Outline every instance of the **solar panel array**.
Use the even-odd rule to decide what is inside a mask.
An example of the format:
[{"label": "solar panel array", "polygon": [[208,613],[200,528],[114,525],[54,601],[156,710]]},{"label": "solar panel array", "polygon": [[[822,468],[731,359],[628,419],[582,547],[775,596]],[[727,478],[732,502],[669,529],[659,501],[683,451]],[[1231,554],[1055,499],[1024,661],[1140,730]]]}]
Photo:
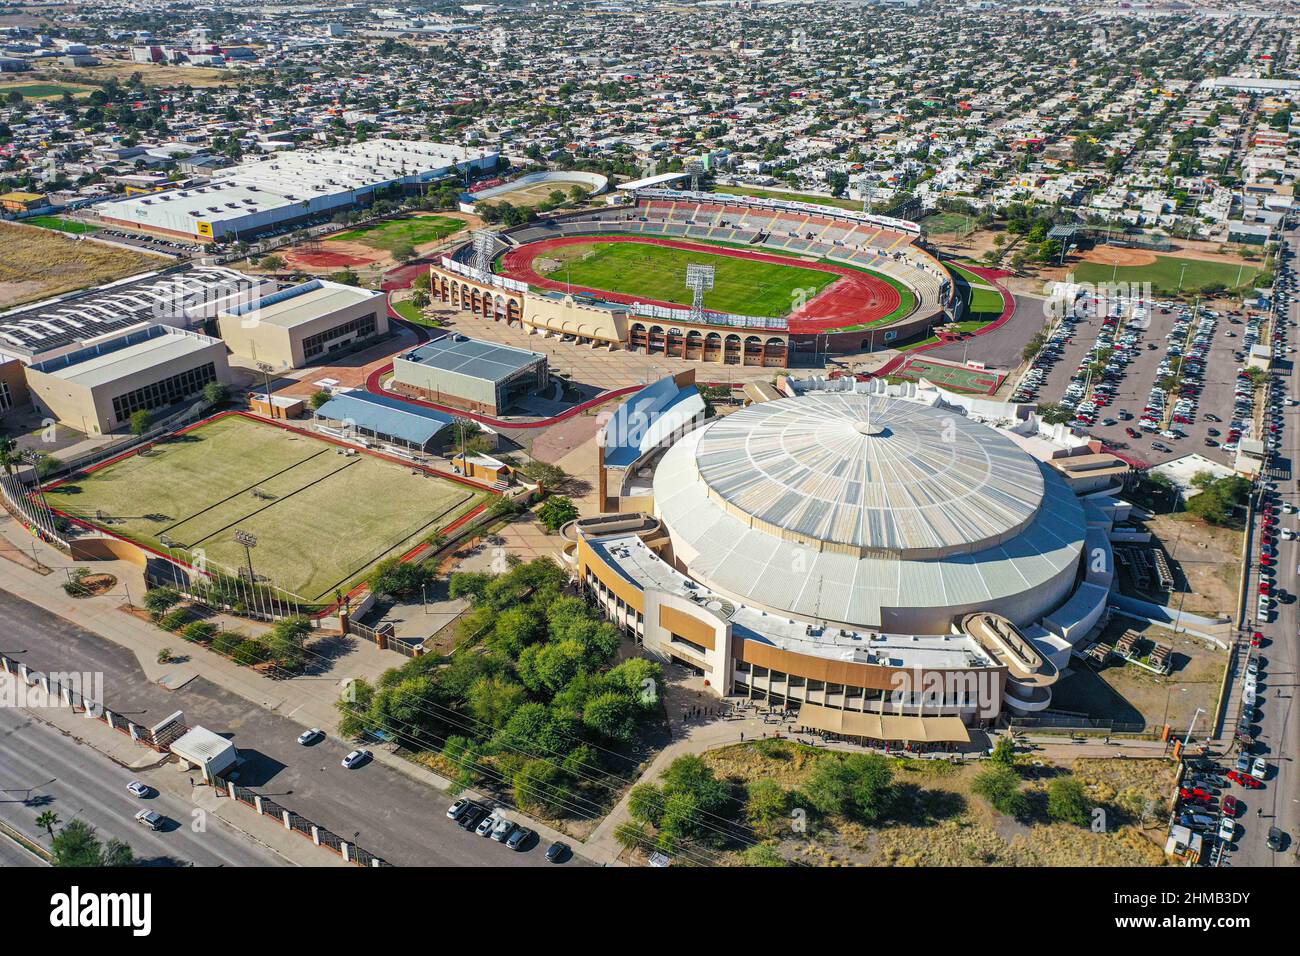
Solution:
[{"label": "solar panel array", "polygon": [[1045,485],[1037,463],[1005,437],[952,411],[885,397],[854,393],[832,393],[759,404],[715,422],[700,441],[696,457],[699,476],[715,497],[784,537],[837,544],[861,554],[931,557],[981,550],[1014,535],[1034,519]]}]

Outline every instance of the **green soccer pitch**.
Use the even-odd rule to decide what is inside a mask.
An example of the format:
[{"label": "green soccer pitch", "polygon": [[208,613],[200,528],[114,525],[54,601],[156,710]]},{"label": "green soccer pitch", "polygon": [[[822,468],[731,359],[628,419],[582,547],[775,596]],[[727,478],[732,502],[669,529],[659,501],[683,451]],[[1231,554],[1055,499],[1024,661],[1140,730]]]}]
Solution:
[{"label": "green soccer pitch", "polygon": [[232,414],[165,440],[145,454],[135,454],[45,492],[51,507],[149,547],[166,551],[160,537],[188,550],[201,549],[207,560],[231,570],[243,567],[246,553],[233,536],[237,529],[257,536],[252,555],[255,573],[309,601],[331,598],[336,589],[350,589],[379,559],[403,553],[475,507],[486,494],[456,482],[412,473],[411,468],[367,454],[346,456],[332,443]]},{"label": "green soccer pitch", "polygon": [[418,246],[444,238],[466,227],[465,221],[444,216],[416,216],[379,222],[324,237],[325,240],[357,241],[377,249],[391,251],[403,242]]},{"label": "green soccer pitch", "polygon": [[687,264],[709,264],[715,268],[714,289],[704,294],[705,307],[711,310],[766,317],[783,317],[793,311],[796,290],[804,290],[801,301],[807,301],[840,277],[825,271],[639,242],[596,242],[556,247],[545,252],[545,258],[560,263],[545,274],[552,280],[610,292],[690,306],[692,293],[685,285]]}]

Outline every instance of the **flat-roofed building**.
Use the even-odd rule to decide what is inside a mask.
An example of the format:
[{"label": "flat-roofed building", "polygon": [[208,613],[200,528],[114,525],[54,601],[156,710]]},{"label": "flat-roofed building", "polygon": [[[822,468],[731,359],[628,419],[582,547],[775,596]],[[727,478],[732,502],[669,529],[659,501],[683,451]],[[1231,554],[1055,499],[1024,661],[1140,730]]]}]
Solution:
[{"label": "flat-roofed building", "polygon": [[395,358],[392,388],[404,394],[482,414],[497,415],[525,396],[546,387],[549,380],[546,354],[473,339],[457,333],[430,341]]},{"label": "flat-roofed building", "polygon": [[198,397],[209,382],[231,382],[225,344],[213,337],[153,324],[102,341],[87,343],[82,349],[27,367],[27,383],[34,406],[67,426],[91,434],[102,434],[126,427],[134,413],[142,410],[152,412]]},{"label": "flat-roofed building", "polygon": [[320,279],[313,279],[252,301],[233,306],[218,316],[218,332],[235,355],[283,369],[298,368],[335,356],[386,335],[389,327],[385,297],[382,293]]}]

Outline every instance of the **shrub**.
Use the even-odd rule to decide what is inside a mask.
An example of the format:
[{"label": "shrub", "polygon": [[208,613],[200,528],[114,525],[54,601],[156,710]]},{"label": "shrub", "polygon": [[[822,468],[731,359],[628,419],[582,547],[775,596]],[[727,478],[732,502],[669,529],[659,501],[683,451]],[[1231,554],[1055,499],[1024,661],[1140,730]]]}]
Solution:
[{"label": "shrub", "polygon": [[243,635],[235,632],[225,631],[219,631],[213,638],[210,645],[212,650],[230,657],[245,639]]},{"label": "shrub", "polygon": [[238,644],[232,655],[232,659],[238,664],[247,666],[262,663],[270,658],[270,651],[263,642],[257,639],[249,638]]},{"label": "shrub", "polygon": [[158,622],[158,625],[165,630],[175,632],[186,626],[191,620],[191,614],[186,608],[178,608],[163,616]]},{"label": "shrub", "polygon": [[1014,771],[1002,766],[993,765],[980,772],[973,781],[972,788],[975,793],[989,801],[999,812],[1018,818],[1024,817],[1028,810],[1028,799],[1020,789],[1020,779]]},{"label": "shrub", "polygon": [[1092,807],[1082,783],[1073,777],[1061,777],[1052,781],[1048,790],[1047,812],[1050,819],[1057,822],[1070,823],[1083,827],[1089,826]]},{"label": "shrub", "polygon": [[183,639],[193,643],[206,643],[212,640],[218,630],[216,625],[210,621],[196,620],[185,626],[180,632]]}]

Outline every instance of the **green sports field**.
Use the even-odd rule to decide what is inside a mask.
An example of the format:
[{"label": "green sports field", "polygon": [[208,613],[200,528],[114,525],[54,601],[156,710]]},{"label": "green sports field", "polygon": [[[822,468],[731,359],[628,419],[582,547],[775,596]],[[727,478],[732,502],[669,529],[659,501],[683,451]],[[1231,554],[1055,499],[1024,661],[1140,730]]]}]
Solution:
[{"label": "green sports field", "polygon": [[347,456],[331,443],[238,416],[227,416],[158,445],[150,454],[134,455],[46,493],[52,507],[159,550],[163,534],[175,546],[202,550],[209,562],[234,569],[244,565],[244,549],[232,536],[237,529],[257,536],[252,560],[257,574],[310,601],[331,598],[336,589],[348,589],[379,559],[405,552],[474,507],[484,495],[472,488],[450,481],[413,474],[410,468],[365,454]]},{"label": "green sports field", "polygon": [[99,227],[89,223],[54,215],[32,217],[22,220],[23,223],[72,234],[90,234],[98,231]]},{"label": "green sports field", "polygon": [[1000,372],[972,369],[931,360],[915,355],[894,373],[894,377],[914,381],[922,377],[938,386],[955,390],[989,395],[995,391],[1004,376]]},{"label": "green sports field", "polygon": [[414,216],[405,218],[379,222],[325,237],[329,239],[360,242],[373,248],[391,251],[400,243],[409,243],[415,246],[437,241],[466,227],[465,221],[443,216]]},{"label": "green sports field", "polygon": [[765,317],[782,317],[792,312],[797,290],[802,290],[806,302],[839,277],[824,271],[637,242],[596,242],[557,247],[547,251],[545,258],[560,263],[546,274],[553,280],[596,289],[684,305],[691,304],[691,292],[684,286],[687,264],[711,264],[715,270],[714,289],[703,296],[706,309]]},{"label": "green sports field", "polygon": [[1192,291],[1211,284],[1221,284],[1229,289],[1246,288],[1261,270],[1258,266],[1245,263],[1237,264],[1225,262],[1156,255],[1154,264],[1139,266],[1115,266],[1092,262],[1081,262],[1071,267],[1076,281],[1096,284],[1114,282],[1137,284],[1150,283],[1154,290],[1171,293],[1178,291],[1181,272],[1183,292]]},{"label": "green sports field", "polygon": [[0,84],[0,97],[8,96],[13,91],[28,99],[45,99],[61,97],[66,93],[75,97],[88,95],[95,87],[55,83],[28,82],[26,83],[16,83]]}]

